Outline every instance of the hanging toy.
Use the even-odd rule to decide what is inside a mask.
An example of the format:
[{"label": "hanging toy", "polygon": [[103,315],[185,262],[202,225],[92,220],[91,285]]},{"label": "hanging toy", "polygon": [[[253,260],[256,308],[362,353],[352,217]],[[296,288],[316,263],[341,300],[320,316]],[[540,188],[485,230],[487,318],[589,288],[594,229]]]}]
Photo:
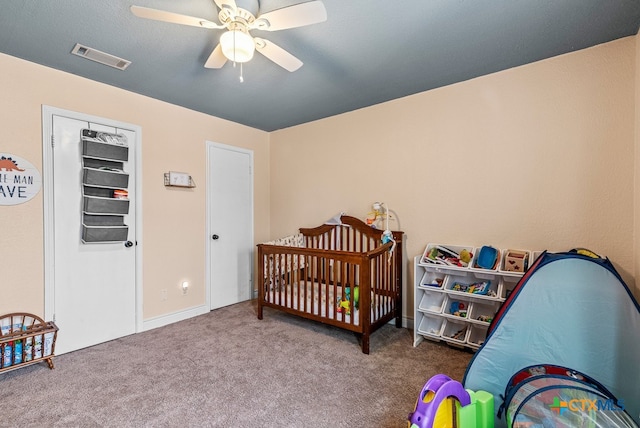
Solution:
[{"label": "hanging toy", "polygon": [[389,227],[389,222],[390,216],[388,208],[384,202],[374,202],[372,206],[374,211],[368,214],[366,221],[367,224],[374,228],[380,228],[375,224],[378,222],[382,223],[384,219],[384,231],[381,238],[382,245],[392,242],[392,246],[389,251],[389,255],[388,262],[391,263],[392,255],[395,248],[396,242]]}]

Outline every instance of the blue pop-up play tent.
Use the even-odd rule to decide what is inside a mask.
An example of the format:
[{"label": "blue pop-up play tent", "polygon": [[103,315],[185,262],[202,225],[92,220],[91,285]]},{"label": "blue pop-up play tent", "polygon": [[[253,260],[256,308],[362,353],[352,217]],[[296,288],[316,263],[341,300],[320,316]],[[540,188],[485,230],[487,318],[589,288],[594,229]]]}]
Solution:
[{"label": "blue pop-up play tent", "polygon": [[[463,382],[465,389],[484,390],[494,395],[497,413],[507,385],[513,375],[525,367],[543,364],[552,364],[573,369],[598,381],[612,393],[635,422],[640,424],[640,307],[628,288],[608,259],[589,257],[575,252],[556,254],[544,252],[534,263],[515,287],[494,318],[483,346],[477,351],[467,369]],[[496,421],[496,427],[505,426],[504,416]]]}]

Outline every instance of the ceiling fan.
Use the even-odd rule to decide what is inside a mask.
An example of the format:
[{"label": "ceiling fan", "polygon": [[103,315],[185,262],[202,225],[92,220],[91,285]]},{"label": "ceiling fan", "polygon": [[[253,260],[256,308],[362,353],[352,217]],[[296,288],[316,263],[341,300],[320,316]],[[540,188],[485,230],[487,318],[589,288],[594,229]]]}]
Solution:
[{"label": "ceiling fan", "polygon": [[253,30],[275,31],[305,26],[325,21],[327,17],[326,10],[321,0],[310,1],[256,15],[259,10],[259,0],[214,0],[220,11],[218,17],[220,24],[204,19],[166,11],[133,5],[130,9],[133,14],[142,18],[210,29],[222,29],[227,30],[220,36],[220,41],[208,58],[204,66],[208,68],[221,68],[229,60],[241,64],[252,59],[256,50],[272,61],[290,72],[295,71],[303,65],[302,61],[272,42],[259,37],[253,37],[249,32]]}]

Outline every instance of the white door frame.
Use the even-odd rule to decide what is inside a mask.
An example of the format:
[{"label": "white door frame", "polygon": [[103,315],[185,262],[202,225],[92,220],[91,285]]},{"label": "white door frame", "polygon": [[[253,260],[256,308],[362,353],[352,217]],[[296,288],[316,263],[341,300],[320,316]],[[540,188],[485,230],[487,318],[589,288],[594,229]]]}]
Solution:
[{"label": "white door frame", "polygon": [[44,230],[44,275],[45,319],[52,319],[54,315],[55,279],[54,271],[55,264],[54,207],[54,190],[53,151],[51,140],[53,133],[53,115],[61,116],[82,121],[91,122],[133,131],[136,135],[136,140],[131,147],[135,152],[135,164],[136,178],[135,182],[136,232],[134,237],[136,270],[135,277],[135,321],[135,333],[142,331],[143,322],[142,279],[142,227],[142,182],[141,178],[142,168],[141,150],[142,131],[140,126],[45,105],[42,105],[43,178]]},{"label": "white door frame", "polygon": [[[254,241],[254,175],[253,173],[254,163],[253,151],[229,145],[206,141],[206,168],[207,180],[206,203],[206,232],[205,243],[206,265],[206,278],[207,282],[206,291],[206,306],[209,310],[211,306],[212,269],[211,262],[211,255],[210,246],[213,232],[210,217],[213,210],[213,199],[210,190],[212,186],[213,177],[211,173],[210,157],[211,152],[214,148],[230,150],[249,155],[251,167],[252,176],[250,194],[250,216],[251,224],[250,237],[252,244]],[[252,259],[250,274],[250,281],[252,289],[250,295],[253,299],[255,286],[254,279],[254,263]],[[254,255],[253,260],[255,257],[255,250]]]}]

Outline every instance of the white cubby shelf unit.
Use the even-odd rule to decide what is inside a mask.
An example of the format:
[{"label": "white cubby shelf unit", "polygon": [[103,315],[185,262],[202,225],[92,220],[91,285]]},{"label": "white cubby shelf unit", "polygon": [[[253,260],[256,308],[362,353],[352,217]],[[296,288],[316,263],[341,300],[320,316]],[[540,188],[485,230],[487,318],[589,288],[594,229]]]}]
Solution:
[{"label": "white cubby shelf unit", "polygon": [[[423,254],[416,256],[414,262],[414,346],[418,346],[424,339],[443,341],[455,346],[477,350],[484,342],[490,322],[502,303],[511,292],[526,270],[541,253],[526,250],[486,248],[482,247],[435,244],[428,244]],[[484,248],[491,251],[483,251],[483,255],[488,253],[496,259],[492,267],[480,267],[478,258]],[[450,252],[456,255],[465,254],[466,262],[455,257],[433,257],[436,256],[448,256]],[[480,265],[487,266],[485,258]]]}]

